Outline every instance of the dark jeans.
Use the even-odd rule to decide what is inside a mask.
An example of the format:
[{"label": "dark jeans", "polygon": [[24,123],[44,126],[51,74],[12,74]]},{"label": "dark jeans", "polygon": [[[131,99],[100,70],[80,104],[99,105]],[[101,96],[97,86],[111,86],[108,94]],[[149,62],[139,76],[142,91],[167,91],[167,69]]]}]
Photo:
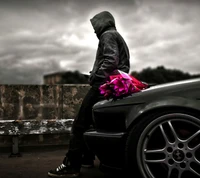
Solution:
[{"label": "dark jeans", "polygon": [[91,125],[93,125],[92,113],[92,109],[93,105],[102,99],[99,89],[95,87],[91,87],[86,95],[83,100],[81,106],[77,115],[73,123],[72,130],[70,138],[69,147],[69,149],[63,162],[65,164],[69,164],[76,169],[80,170],[81,165],[82,155],[85,154],[85,156],[91,157],[91,160],[93,154],[88,150],[83,138],[83,134],[86,130],[90,129]]}]

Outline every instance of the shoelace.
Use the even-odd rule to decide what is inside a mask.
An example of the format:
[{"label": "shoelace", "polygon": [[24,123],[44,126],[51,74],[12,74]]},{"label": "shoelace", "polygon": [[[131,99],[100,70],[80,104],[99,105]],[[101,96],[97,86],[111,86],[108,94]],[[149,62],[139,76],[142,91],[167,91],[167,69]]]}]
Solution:
[{"label": "shoelace", "polygon": [[62,164],[59,166],[58,167],[56,170],[57,171],[59,171],[66,167],[64,164]]}]

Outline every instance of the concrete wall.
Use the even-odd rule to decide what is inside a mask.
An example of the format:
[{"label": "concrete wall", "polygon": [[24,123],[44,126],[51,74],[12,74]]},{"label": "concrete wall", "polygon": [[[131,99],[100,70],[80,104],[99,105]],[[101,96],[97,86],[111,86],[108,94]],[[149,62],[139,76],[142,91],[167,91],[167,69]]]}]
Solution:
[{"label": "concrete wall", "polygon": [[[74,119],[79,109],[81,103],[90,86],[82,84],[78,85],[69,84],[65,85],[0,85],[0,120],[5,121],[14,120],[21,121],[25,120],[36,121],[48,120],[57,119],[55,120],[64,119]],[[46,145],[51,144],[55,145],[60,144],[68,144],[67,134],[56,134],[54,135],[32,135],[20,136],[20,145],[28,146],[29,145]],[[12,143],[10,136],[0,136],[0,147],[10,146]]]}]

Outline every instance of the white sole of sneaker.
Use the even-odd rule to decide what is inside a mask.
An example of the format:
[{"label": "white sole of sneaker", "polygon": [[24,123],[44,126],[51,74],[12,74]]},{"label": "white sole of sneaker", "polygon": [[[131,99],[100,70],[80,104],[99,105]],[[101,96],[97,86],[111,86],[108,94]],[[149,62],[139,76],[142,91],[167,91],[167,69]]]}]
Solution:
[{"label": "white sole of sneaker", "polygon": [[60,177],[73,178],[79,177],[80,174],[78,173],[65,175],[59,175],[53,174],[49,172],[48,171],[48,176],[53,177]]}]

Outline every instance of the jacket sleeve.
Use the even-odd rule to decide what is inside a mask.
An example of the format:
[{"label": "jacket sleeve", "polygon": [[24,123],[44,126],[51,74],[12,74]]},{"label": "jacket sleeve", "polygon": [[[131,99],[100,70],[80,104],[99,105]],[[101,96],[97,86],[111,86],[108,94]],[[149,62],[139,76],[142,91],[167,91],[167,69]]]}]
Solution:
[{"label": "jacket sleeve", "polygon": [[103,59],[102,63],[96,73],[96,77],[99,78],[104,78],[108,77],[110,73],[114,71],[117,67],[119,62],[119,52],[117,40],[115,35],[111,33],[108,32],[108,33],[103,34],[100,40],[100,43],[102,51]]}]

